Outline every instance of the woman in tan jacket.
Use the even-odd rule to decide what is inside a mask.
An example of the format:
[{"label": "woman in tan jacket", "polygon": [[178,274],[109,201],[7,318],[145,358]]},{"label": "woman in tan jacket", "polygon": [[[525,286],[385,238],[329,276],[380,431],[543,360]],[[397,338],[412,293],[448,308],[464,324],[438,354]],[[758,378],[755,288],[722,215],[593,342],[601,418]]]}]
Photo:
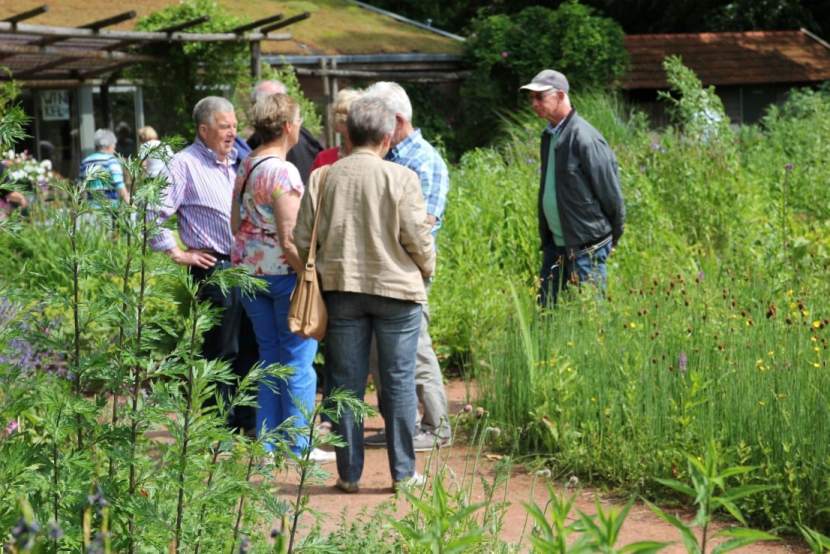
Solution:
[{"label": "woman in tan jacket", "polygon": [[[350,108],[347,127],[353,147],[352,155],[312,174],[308,189],[302,200],[294,237],[302,259],[307,257],[317,199],[322,190],[322,204],[318,232],[317,266],[328,311],[326,364],[334,388],[342,388],[363,399],[368,374],[370,341],[374,334],[377,340],[383,409],[388,442],[388,453],[393,486],[405,481],[421,484],[423,477],[415,472],[415,455],[412,441],[416,416],[415,361],[422,305],[427,298],[423,280],[433,273],[435,258],[432,238],[418,178],[412,170],[382,159],[388,150],[395,125],[395,113],[381,98],[366,96],[355,101]],[[356,421],[351,412],[345,410],[335,428],[348,444],[337,449],[338,487],[347,492],[357,492],[364,464],[363,423]]]}]

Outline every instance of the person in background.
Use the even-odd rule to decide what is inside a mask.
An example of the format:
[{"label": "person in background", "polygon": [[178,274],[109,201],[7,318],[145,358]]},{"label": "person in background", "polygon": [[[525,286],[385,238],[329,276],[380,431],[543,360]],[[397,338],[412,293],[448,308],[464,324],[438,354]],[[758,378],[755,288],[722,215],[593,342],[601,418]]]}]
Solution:
[{"label": "person in background", "polygon": [[97,203],[100,196],[112,205],[116,205],[119,199],[128,204],[130,200],[129,192],[124,184],[123,169],[120,162],[115,155],[116,138],[114,133],[107,129],[97,129],[94,134],[94,146],[96,151],[84,158],[80,165],[79,180],[83,181],[89,178],[87,182],[87,190],[93,202]]},{"label": "person in background", "polygon": [[166,163],[172,158],[173,153],[169,146],[165,145],[163,147],[159,140],[156,130],[150,126],[145,126],[138,129],[138,135],[140,144],[138,153],[148,177],[156,177],[162,174],[166,168]]},{"label": "person in background", "polygon": [[[160,226],[150,243],[153,250],[165,252],[173,262],[186,266],[195,282],[203,282],[216,270],[231,267],[230,254],[233,242],[230,217],[235,175],[233,168],[237,153],[234,147],[237,122],[233,105],[224,97],[208,96],[196,103],[193,112],[197,135],[192,144],[177,153],[169,163],[166,174],[170,184],[164,192],[162,204],[155,216],[159,225],[176,214],[179,238],[186,248],[182,251],[171,231]],[[208,360],[221,359],[228,362],[240,380],[259,359],[253,330],[241,303],[241,291],[236,287],[224,293],[217,285],[199,287],[200,299],[222,309],[218,324],[205,333],[202,349],[203,356]],[[252,408],[244,407],[229,415],[229,425],[252,434],[255,430],[255,412]],[[235,386],[222,384],[219,392],[227,399],[233,393]]]},{"label": "person in background", "polygon": [[[299,141],[288,153],[287,161],[291,163],[298,169],[303,183],[307,185],[312,164],[317,155],[322,149],[321,145],[308,130],[303,127],[300,131]],[[254,106],[259,99],[275,94],[287,94],[287,88],[282,82],[275,80],[264,80],[257,83],[251,93],[251,102]],[[236,144],[239,154],[239,164],[254,149],[260,146],[262,140],[255,131],[246,142],[237,136]]]},{"label": "person in background", "polygon": [[331,108],[333,112],[335,132],[341,136],[341,145],[332,147],[321,151],[315,158],[311,169],[313,170],[325,165],[329,165],[346,156],[351,152],[352,147],[351,142],[348,136],[346,124],[349,108],[354,100],[358,98],[362,94],[362,90],[346,88],[348,89],[341,89],[337,94]]},{"label": "person in background", "polygon": [[[449,178],[447,166],[438,151],[423,138],[420,130],[413,127],[412,122],[413,113],[410,99],[405,91],[399,84],[392,82],[376,82],[365,91],[366,96],[378,96],[394,109],[396,123],[389,152],[386,159],[413,170],[418,175],[433,237],[437,237],[441,224],[449,188]],[[451,444],[451,427],[449,422],[447,400],[441,369],[432,345],[429,329],[430,311],[426,301],[423,306],[415,377],[418,397],[423,406],[423,417],[418,420],[414,442],[416,451],[426,451]],[[367,445],[382,446],[387,443],[384,432],[366,438]],[[426,280],[425,285],[428,294],[431,282]]]},{"label": "person in background", "polygon": [[533,111],[547,123],[541,142],[541,177],[538,205],[539,230],[543,255],[539,301],[543,307],[555,304],[559,293],[570,283],[592,282],[604,290],[607,275],[605,262],[623,234],[625,209],[619,181],[619,171],[615,156],[604,138],[596,129],[578,115],[570,103],[568,79],[558,71],[545,69],[520,89],[527,91]]},{"label": "person in background", "polygon": [[[417,175],[411,170],[383,159],[390,146],[395,126],[395,112],[380,98],[360,97],[352,104],[346,125],[354,147],[351,154],[333,165],[315,170],[302,200],[294,236],[301,259],[307,259],[318,198],[322,194],[317,235],[317,266],[328,314],[326,337],[326,362],[333,387],[344,389],[363,399],[368,376],[370,345],[373,335],[377,342],[383,413],[388,436],[388,458],[394,489],[401,483],[420,485],[426,481],[416,470],[413,443],[417,406],[415,387],[415,361],[421,318],[421,310],[426,301],[425,279],[433,273],[435,256],[434,245]],[[346,492],[357,492],[364,465],[363,425],[349,409],[344,409],[335,429],[347,444],[337,449],[338,488]]]},{"label": "person in background", "polygon": [[[300,259],[293,241],[293,231],[304,187],[296,167],[286,161],[287,153],[298,141],[302,121],[298,104],[286,94],[275,94],[258,101],[252,108],[253,125],[263,142],[241,164],[236,180],[231,211],[231,226],[235,239],[231,254],[232,264],[246,266],[251,273],[266,281],[269,288],[241,301],[253,325],[262,366],[278,364],[292,368],[293,374],[274,383],[260,383],[258,392],[257,431],[261,433],[273,430],[289,418],[294,418],[294,426],[301,427],[309,424],[297,404],[301,404],[309,414],[313,411],[316,391],[316,375],[312,366],[317,350],[317,340],[301,338],[290,331],[287,320],[290,298],[296,283],[296,273],[302,271],[305,263]],[[299,456],[309,447],[307,433],[300,433],[291,448]],[[314,448],[309,458],[318,462],[333,461],[336,454]],[[274,452],[273,444],[266,444],[266,451]]]}]

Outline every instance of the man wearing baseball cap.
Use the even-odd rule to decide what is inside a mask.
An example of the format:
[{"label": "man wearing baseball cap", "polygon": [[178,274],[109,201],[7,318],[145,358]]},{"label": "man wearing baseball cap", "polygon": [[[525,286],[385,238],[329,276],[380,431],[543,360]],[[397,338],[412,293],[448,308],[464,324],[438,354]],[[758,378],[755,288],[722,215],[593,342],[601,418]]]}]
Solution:
[{"label": "man wearing baseball cap", "polygon": [[565,74],[546,68],[520,89],[527,91],[534,112],[548,123],[542,134],[541,147],[541,181],[539,195],[539,227],[543,257],[541,272],[540,304],[545,307],[555,304],[559,292],[571,284],[591,282],[603,290],[606,282],[606,260],[623,233],[625,210],[620,187],[618,165],[613,153],[602,135],[573,109],[569,97],[569,84]]}]

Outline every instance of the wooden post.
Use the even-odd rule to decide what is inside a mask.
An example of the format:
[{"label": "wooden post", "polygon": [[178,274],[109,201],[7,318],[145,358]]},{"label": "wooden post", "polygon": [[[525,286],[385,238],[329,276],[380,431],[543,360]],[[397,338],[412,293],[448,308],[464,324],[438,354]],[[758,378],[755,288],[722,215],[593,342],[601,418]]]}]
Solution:
[{"label": "wooden post", "polygon": [[250,43],[251,61],[251,76],[255,83],[261,79],[261,41],[255,41]]},{"label": "wooden post", "polygon": [[[327,107],[327,113],[332,119],[330,123],[331,131],[331,141],[327,144],[330,146],[340,146],[340,138],[336,131],[336,126],[334,121],[333,104],[334,101],[337,96],[339,89],[339,84],[338,79],[335,75],[331,80],[331,84],[332,90],[331,95],[331,99]],[[335,72],[337,69],[337,61],[334,57],[331,62],[331,67]]]},{"label": "wooden post", "polygon": [[82,158],[94,152],[94,134],[95,130],[92,86],[88,85],[83,85],[77,89],[77,95],[79,142],[81,157]]},{"label": "wooden post", "polygon": [[35,153],[37,159],[42,161],[41,140],[41,131],[40,127],[41,119],[41,108],[40,93],[39,89],[32,89],[33,110],[34,112],[32,120],[34,127]]},{"label": "wooden post", "polygon": [[326,145],[328,147],[332,146],[333,143],[331,139],[333,129],[332,124],[331,114],[328,108],[331,102],[331,82],[327,70],[327,61],[325,57],[321,57],[320,63],[321,65],[321,73],[323,84],[324,99],[326,107],[326,115],[324,121],[324,133]]},{"label": "wooden post", "polygon": [[143,97],[143,90],[140,85],[136,85],[134,92],[134,100],[135,130],[137,135],[137,130],[145,126],[144,102]]}]

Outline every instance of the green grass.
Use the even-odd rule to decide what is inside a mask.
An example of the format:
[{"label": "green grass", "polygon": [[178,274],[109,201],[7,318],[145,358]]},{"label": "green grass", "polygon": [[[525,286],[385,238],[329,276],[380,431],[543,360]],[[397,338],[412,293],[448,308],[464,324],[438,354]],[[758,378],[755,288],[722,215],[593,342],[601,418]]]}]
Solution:
[{"label": "green grass", "polygon": [[830,248],[830,190],[826,187],[830,150],[826,137],[830,96],[798,92],[786,106],[769,114],[761,126],[743,128],[709,144],[691,141],[678,129],[650,130],[641,115],[629,113],[618,101],[598,96],[576,98],[577,109],[604,133],[619,159],[628,215],[625,235],[609,262],[608,299],[599,301],[590,289],[569,296],[553,311],[542,316],[534,306],[539,259],[536,214],[539,122],[528,115],[507,122],[502,146],[467,153],[455,171],[444,227],[439,238],[439,268],[432,294],[434,339],[447,363],[471,370],[479,377],[480,395],[496,422],[513,432],[506,443],[550,459],[556,474],[572,474],[660,498],[670,493],[654,479],[685,475],[683,452],[702,453],[711,440],[717,443],[727,463],[759,466],[751,477],[733,478],[777,487],[741,502],[741,508],[755,523],[792,530],[801,522],[825,531],[830,527],[826,506],[830,503],[830,375],[827,367]]}]

